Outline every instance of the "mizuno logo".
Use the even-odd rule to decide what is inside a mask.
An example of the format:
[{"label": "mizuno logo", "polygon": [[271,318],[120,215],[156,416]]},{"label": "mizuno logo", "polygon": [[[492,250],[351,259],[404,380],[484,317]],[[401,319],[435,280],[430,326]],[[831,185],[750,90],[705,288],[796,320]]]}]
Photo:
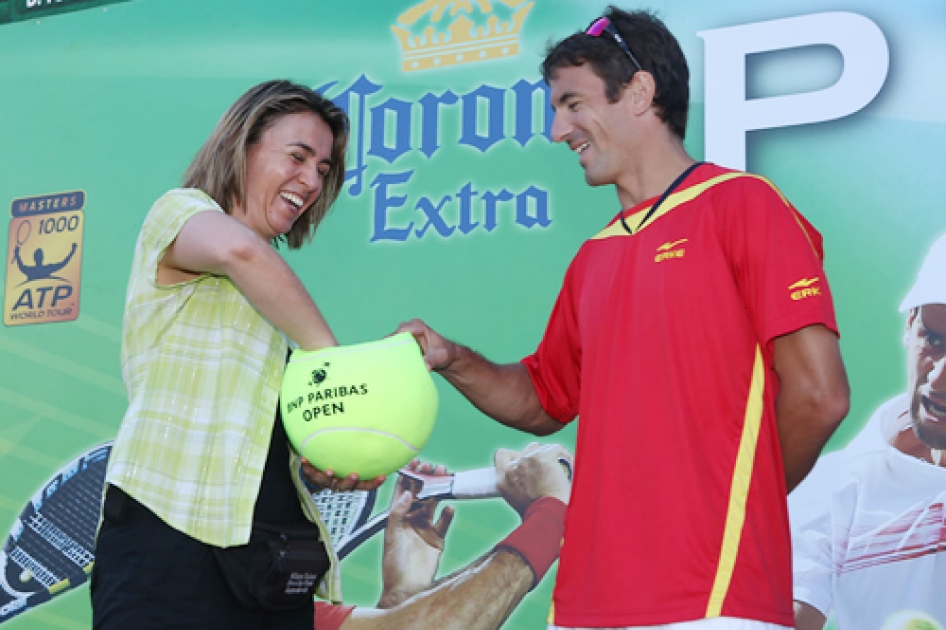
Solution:
[{"label": "mizuno logo", "polygon": [[808,287],[820,280],[821,279],[817,277],[812,279],[804,278],[789,286],[789,290]]},{"label": "mizuno logo", "polygon": [[689,240],[685,238],[675,241],[666,243],[656,248],[658,252],[662,251],[666,251],[670,250],[679,245],[688,241]]}]

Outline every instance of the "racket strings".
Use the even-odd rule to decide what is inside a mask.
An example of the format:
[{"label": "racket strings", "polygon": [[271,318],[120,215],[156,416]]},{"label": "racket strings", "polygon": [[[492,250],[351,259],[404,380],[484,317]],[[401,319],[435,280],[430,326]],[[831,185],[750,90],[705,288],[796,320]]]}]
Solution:
[{"label": "racket strings", "polygon": [[66,580],[84,578],[91,570],[94,560],[94,540],[98,525],[100,506],[108,454],[107,450],[83,459],[49,483],[20,516],[21,527],[7,545],[8,557],[16,567],[8,566],[7,577],[9,582],[27,590],[34,590],[41,586],[48,589]]},{"label": "racket strings", "polygon": [[334,492],[326,490],[312,495],[323,522],[328,529],[334,547],[338,547],[341,542],[349,537],[366,519],[373,506],[373,494],[364,491]]},{"label": "racket strings", "polygon": [[102,458],[89,464],[82,469],[82,474],[72,474],[64,475],[65,480],[59,489],[50,495],[28,521],[29,526],[46,541],[77,566],[87,571],[94,559],[93,549],[99,518],[99,510],[107,460]]},{"label": "racket strings", "polygon": [[95,558],[92,550],[81,544],[52,522],[41,514],[35,514],[29,521],[29,527],[67,558],[80,567],[85,567],[91,564]]},{"label": "racket strings", "polygon": [[62,580],[48,569],[42,560],[48,560],[48,558],[39,559],[35,558],[21,547],[17,547],[9,552],[9,558],[16,563],[19,567],[28,572],[26,581],[19,576],[7,576],[16,578],[11,586],[15,587],[21,584],[28,586],[28,582],[34,580],[47,589]]},{"label": "racket strings", "polygon": [[61,501],[56,501],[56,495],[52,497],[54,504],[44,513],[49,520],[71,534],[72,538],[79,544],[89,549],[93,547],[99,519],[99,508],[101,504],[105,473],[105,461],[90,468],[89,474],[79,476],[72,482],[74,486],[69,490],[72,495],[63,497]]},{"label": "racket strings", "polygon": [[8,551],[9,559],[23,570],[19,575],[14,571],[8,570],[7,575],[12,584],[16,584],[31,591],[40,585],[48,589],[77,573],[77,567],[84,572],[90,569],[94,556],[91,549],[85,548],[65,532],[41,514],[35,513],[26,518],[26,525],[16,543]]}]

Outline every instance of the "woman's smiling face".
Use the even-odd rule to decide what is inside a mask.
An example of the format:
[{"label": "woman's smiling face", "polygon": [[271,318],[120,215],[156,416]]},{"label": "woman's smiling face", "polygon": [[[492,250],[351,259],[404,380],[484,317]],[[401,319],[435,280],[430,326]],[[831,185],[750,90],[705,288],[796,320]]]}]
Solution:
[{"label": "woman's smiling face", "polygon": [[249,147],[246,161],[245,202],[242,208],[235,207],[232,215],[267,241],[287,233],[295,222],[315,201],[321,193],[325,177],[332,168],[331,157],[334,137],[327,123],[315,113],[302,112],[283,115],[264,131],[259,141]]}]

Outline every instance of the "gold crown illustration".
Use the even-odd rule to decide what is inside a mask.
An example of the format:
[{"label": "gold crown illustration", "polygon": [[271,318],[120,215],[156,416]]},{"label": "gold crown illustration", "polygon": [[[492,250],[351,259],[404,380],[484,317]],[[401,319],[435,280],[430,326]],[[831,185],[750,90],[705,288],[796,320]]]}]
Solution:
[{"label": "gold crown illustration", "polygon": [[[390,25],[399,40],[402,51],[402,70],[408,72],[514,56],[519,53],[519,36],[525,18],[535,3],[527,0],[498,0],[503,4],[514,9],[518,8],[508,21],[504,22],[494,14],[490,0],[473,0],[481,13],[488,16],[485,26],[478,26],[468,15],[474,13],[470,0],[425,0],[403,12],[397,21],[400,25],[411,26],[428,13],[432,24],[425,27],[420,35],[413,35],[404,26]],[[448,9],[451,17],[457,17],[443,29],[436,28],[433,24],[441,21]]]}]

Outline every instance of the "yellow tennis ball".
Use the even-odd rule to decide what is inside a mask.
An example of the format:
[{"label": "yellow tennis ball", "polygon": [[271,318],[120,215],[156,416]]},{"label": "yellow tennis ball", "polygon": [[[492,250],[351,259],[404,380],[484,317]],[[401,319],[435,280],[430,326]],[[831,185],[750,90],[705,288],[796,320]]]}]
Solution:
[{"label": "yellow tennis ball", "polygon": [[943,630],[943,626],[938,623],[936,619],[921,611],[904,610],[889,617],[881,630]]},{"label": "yellow tennis ball", "polygon": [[286,432],[295,449],[320,470],[331,470],[339,477],[355,472],[363,480],[393,473],[414,458],[427,441],[433,429],[438,407],[438,393],[415,340],[410,333],[401,333],[378,341],[311,351],[296,350],[292,353],[283,378],[280,403]]}]

